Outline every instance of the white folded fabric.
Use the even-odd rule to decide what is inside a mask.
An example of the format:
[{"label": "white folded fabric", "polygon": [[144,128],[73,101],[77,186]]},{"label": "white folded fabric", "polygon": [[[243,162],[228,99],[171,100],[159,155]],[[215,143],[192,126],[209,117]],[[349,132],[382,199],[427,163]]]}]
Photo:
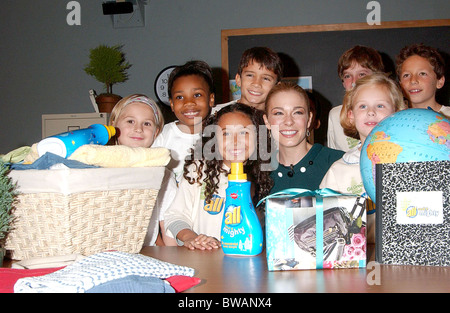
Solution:
[{"label": "white folded fabric", "polygon": [[60,270],[43,276],[22,278],[18,280],[14,286],[14,293],[83,293],[90,289],[103,283],[128,276],[155,277],[162,279],[176,275],[190,276],[194,276],[194,269],[188,267],[176,265],[139,254],[133,254],[115,251],[103,252],[88,256]]}]

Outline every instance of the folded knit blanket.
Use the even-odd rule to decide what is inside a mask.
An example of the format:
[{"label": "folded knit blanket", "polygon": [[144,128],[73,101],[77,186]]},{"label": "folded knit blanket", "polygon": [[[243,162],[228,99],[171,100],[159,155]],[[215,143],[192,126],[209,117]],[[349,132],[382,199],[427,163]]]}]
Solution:
[{"label": "folded knit blanket", "polygon": [[88,291],[93,288],[114,280],[135,276],[146,277],[166,278],[177,275],[193,277],[194,273],[194,269],[188,267],[176,265],[139,254],[133,254],[116,251],[110,252],[103,252],[88,256],[57,271],[43,276],[22,278],[17,281],[14,286],[14,292],[19,293],[83,293]]},{"label": "folded knit blanket", "polygon": [[170,153],[168,149],[164,148],[148,148],[138,147],[134,148],[121,145],[112,146],[90,145],[83,145],[76,150],[68,159],[82,162],[86,164],[103,167],[140,167],[163,166],[167,165],[170,160]]}]

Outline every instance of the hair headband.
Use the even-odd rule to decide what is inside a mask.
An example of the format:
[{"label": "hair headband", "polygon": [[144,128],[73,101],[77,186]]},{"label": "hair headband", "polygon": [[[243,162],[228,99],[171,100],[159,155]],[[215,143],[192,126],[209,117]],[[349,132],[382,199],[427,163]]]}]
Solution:
[{"label": "hair headband", "polygon": [[143,96],[133,96],[125,102],[124,107],[131,103],[136,102],[138,102],[146,104],[153,110],[155,118],[156,125],[159,125],[160,120],[159,111],[157,105],[155,101],[147,97]]}]

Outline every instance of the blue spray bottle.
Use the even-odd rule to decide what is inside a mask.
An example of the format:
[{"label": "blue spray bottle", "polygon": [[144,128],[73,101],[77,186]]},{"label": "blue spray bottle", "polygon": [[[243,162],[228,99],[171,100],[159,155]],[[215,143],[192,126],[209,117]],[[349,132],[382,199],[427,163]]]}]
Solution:
[{"label": "blue spray bottle", "polygon": [[231,172],[228,176],[228,187],[226,190],[226,197],[224,214],[221,231],[221,245],[224,253],[230,255],[236,255],[253,256],[262,252],[263,244],[263,235],[262,228],[252,202],[250,189],[251,183],[247,181],[247,176],[243,171],[243,163],[231,163]]},{"label": "blue spray bottle", "polygon": [[115,127],[101,124],[93,124],[87,128],[71,131],[48,137],[40,141],[37,145],[37,149],[39,156],[43,156],[46,152],[50,152],[65,158],[69,157],[76,149],[85,144],[94,144],[105,145],[109,140],[109,139],[115,135],[116,131]]}]

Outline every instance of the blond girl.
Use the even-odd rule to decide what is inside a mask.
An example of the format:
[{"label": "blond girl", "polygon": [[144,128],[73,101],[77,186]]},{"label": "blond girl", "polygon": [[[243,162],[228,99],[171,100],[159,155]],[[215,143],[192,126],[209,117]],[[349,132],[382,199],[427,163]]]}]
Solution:
[{"label": "blond girl", "polygon": [[[362,145],[373,128],[384,118],[395,112],[406,108],[401,90],[395,82],[382,73],[376,73],[359,79],[356,83],[354,88],[346,93],[344,97],[343,106],[340,115],[340,122],[346,135],[359,140],[359,144],[355,147],[347,152],[329,168],[320,185],[320,188],[330,188],[342,193],[348,193],[366,196],[360,172],[360,157]],[[375,210],[372,209],[367,212],[368,238],[368,242],[373,242],[374,232],[374,216]]]}]

